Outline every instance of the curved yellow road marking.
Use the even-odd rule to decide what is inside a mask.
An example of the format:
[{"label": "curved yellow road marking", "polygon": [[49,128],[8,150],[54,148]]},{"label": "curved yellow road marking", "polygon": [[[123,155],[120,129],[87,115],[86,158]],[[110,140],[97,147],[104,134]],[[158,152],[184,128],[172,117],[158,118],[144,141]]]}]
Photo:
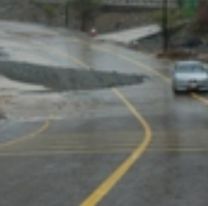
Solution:
[{"label": "curved yellow road marking", "polygon": [[[20,137],[17,139],[9,141],[4,143],[0,143],[0,149],[4,148],[5,147],[14,145],[25,141],[28,140],[32,139],[45,131],[49,128],[50,124],[50,120],[47,120],[42,126],[42,127],[38,129],[38,130],[31,133],[22,137]],[[68,54],[67,57],[71,58],[73,61],[79,65],[80,65],[86,68],[86,64],[85,64],[72,56],[68,56]],[[65,56],[66,56],[66,54],[65,53],[60,51],[59,53],[60,53]],[[76,42],[78,41],[74,39],[72,42]],[[51,115],[51,117],[50,118],[54,116],[55,115]],[[90,68],[88,67],[87,67],[88,69]]]},{"label": "curved yellow road marking", "polygon": [[[149,125],[145,119],[119,90],[115,88],[111,89],[115,95],[124,103],[131,113],[138,121],[143,127],[144,129],[144,139],[142,143],[138,145],[138,146],[126,160],[97,188],[94,192],[81,203],[81,206],[94,206],[98,204],[110,191],[122,178],[136,162],[142,155],[147,149],[150,144],[152,140],[152,131]],[[90,67],[82,61],[70,55],[67,56],[79,65],[83,66],[86,69],[90,69]]]},{"label": "curved yellow road marking", "polygon": [[[87,45],[88,45],[93,49],[107,53],[113,55],[111,56],[116,56],[135,65],[139,67],[141,67],[158,76],[166,82],[170,84],[171,84],[171,79],[162,73],[157,71],[158,70],[151,69],[153,68],[145,64],[140,61],[137,60],[137,61],[128,57],[127,56],[115,53],[108,49],[101,48],[90,44],[89,43],[82,40],[79,41]],[[206,106],[208,106],[208,99],[195,93],[192,93],[192,97],[197,100],[204,104]]]},{"label": "curved yellow road marking", "polygon": [[27,140],[32,139],[38,135],[42,133],[47,130],[50,124],[50,121],[48,120],[46,121],[45,121],[43,125],[36,131],[33,132],[29,134],[14,140],[13,140],[3,143],[0,144],[0,149],[5,148],[5,147],[10,146],[23,142]]},{"label": "curved yellow road marking", "polygon": [[121,165],[95,190],[82,204],[81,202],[81,206],[93,206],[98,204],[122,178],[129,170],[142,155],[147,149],[150,144],[152,140],[152,132],[150,127],[146,121],[142,116],[136,109],[126,98],[119,90],[115,89],[113,89],[113,91],[118,97],[126,106],[132,114],[138,121],[143,127],[145,132],[144,136],[144,140]]},{"label": "curved yellow road marking", "polygon": [[[113,89],[114,93],[119,97],[128,108],[131,112],[142,125],[144,127],[145,131],[145,137],[144,142],[140,145],[138,147],[124,163],[118,168],[114,171],[112,175],[105,180],[85,201],[80,205],[82,206],[92,206],[97,205],[112,188],[128,171],[133,164],[138,160],[148,147],[151,142],[152,138],[152,133],[151,129],[148,124],[145,120],[138,112],[134,107],[117,89]],[[124,55],[116,54],[110,51],[105,51],[104,49],[104,52],[106,52],[132,63],[137,66],[142,67],[151,72],[155,74],[161,78],[170,85],[171,81],[170,78],[146,65],[141,62],[136,61],[125,56]],[[206,105],[208,105],[208,100],[205,98],[198,95],[194,93],[192,93],[192,97],[193,97],[201,102]],[[90,47],[98,50],[103,51],[103,49],[97,49],[97,47],[93,46]],[[191,151],[203,151],[201,150],[196,150],[192,149]]]},{"label": "curved yellow road marking", "polygon": [[[117,54],[114,53],[109,50],[101,49],[103,51],[111,54],[112,55],[119,57],[122,59],[132,63],[137,66],[142,67],[151,72],[155,74],[165,81],[166,82],[170,84],[171,84],[171,79],[165,75],[160,72],[159,72],[156,70],[155,70],[139,61],[134,61],[136,60],[130,59],[130,58],[123,55]],[[199,95],[195,93],[192,93],[191,96],[195,99],[199,101],[205,105],[208,106],[208,99],[206,99],[206,98]],[[98,47],[97,49],[99,49]]]}]

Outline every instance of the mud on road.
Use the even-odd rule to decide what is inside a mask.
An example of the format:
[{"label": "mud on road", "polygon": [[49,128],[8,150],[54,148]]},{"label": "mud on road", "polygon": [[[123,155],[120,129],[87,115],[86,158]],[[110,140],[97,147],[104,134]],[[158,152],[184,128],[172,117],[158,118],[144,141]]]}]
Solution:
[{"label": "mud on road", "polygon": [[0,70],[0,74],[14,80],[22,82],[35,84],[44,86],[49,89],[53,91],[79,90],[87,90],[105,88],[128,85],[139,84],[143,82],[145,78],[145,76],[133,74],[129,75],[116,72],[109,72],[92,70],[80,69],[76,69],[70,68],[66,69],[55,67],[45,66],[23,63],[16,62],[2,61],[0,64],[1,65]]}]

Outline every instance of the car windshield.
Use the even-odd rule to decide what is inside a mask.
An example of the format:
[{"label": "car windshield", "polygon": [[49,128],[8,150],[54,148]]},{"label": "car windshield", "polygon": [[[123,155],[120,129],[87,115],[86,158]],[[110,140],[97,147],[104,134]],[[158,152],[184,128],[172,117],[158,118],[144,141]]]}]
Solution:
[{"label": "car windshield", "polygon": [[176,66],[176,71],[182,73],[194,73],[203,72],[204,70],[202,66],[198,64],[194,65],[193,63],[193,65],[189,64],[190,65],[181,65],[177,67]]}]

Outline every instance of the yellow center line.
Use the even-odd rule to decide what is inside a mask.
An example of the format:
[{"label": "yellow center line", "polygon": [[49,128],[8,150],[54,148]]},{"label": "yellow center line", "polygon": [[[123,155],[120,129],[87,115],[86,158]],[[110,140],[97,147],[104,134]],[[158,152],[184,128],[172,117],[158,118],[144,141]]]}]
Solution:
[{"label": "yellow center line", "polygon": [[11,156],[16,156],[14,157],[23,156],[27,156],[25,157],[32,156],[45,156],[62,155],[80,154],[84,154],[95,155],[93,154],[100,155],[118,154],[128,154],[133,151],[131,150],[133,149],[123,149],[125,148],[119,149],[119,148],[117,149],[108,149],[102,150],[98,149],[94,150],[90,149],[85,149],[67,150],[45,150],[25,151],[22,152],[18,151],[12,151],[0,152],[0,157]]},{"label": "yellow center line", "polygon": [[136,109],[126,98],[118,89],[114,88],[113,91],[126,106],[133,115],[143,127],[144,129],[144,140],[121,165],[102,183],[101,183],[95,191],[85,200],[81,203],[81,206],[93,206],[98,204],[110,191],[122,178],[136,162],[142,155],[147,149],[150,144],[152,140],[152,133],[151,129],[149,125],[139,112]]},{"label": "yellow center line", "polygon": [[2,149],[6,147],[10,146],[23,142],[27,140],[32,139],[39,135],[45,131],[49,128],[50,122],[48,119],[47,121],[45,121],[43,125],[36,131],[30,133],[24,136],[18,138],[14,140],[13,140],[3,143],[0,144],[0,149]]},{"label": "yellow center line", "polygon": [[[46,150],[22,151],[14,151],[0,152],[0,157],[10,156],[13,157],[25,157],[36,156],[34,157],[43,156],[64,155],[79,154],[83,154],[92,155],[94,154],[99,155],[103,155],[108,154],[106,155],[113,154],[127,154],[133,151],[131,150],[133,149],[121,148],[117,148],[115,149],[104,149],[102,150],[98,149],[94,150],[90,149],[86,149],[66,150],[62,150],[58,149],[54,150]],[[170,147],[164,148],[160,147],[162,148],[149,148],[147,151],[150,153],[172,152],[179,153],[177,152],[186,153],[206,153],[208,152],[208,148],[196,147],[187,148],[185,147],[177,148],[179,147]]]},{"label": "yellow center line", "polygon": [[196,148],[192,147],[194,148],[189,148],[183,147],[179,148],[175,147],[176,148],[172,147],[173,148],[166,147],[168,148],[156,148],[148,149],[149,152],[186,152],[195,153],[208,152],[208,148],[200,148],[202,147],[197,148],[196,146]]},{"label": "yellow center line", "polygon": [[[110,142],[106,144],[101,142],[102,143],[97,144],[99,143],[93,144],[92,143],[91,148],[112,148],[112,147],[114,148],[119,147],[119,148],[123,147],[127,148],[134,147],[138,145],[138,141],[137,143],[110,143]],[[67,143],[64,145],[55,144],[51,145],[49,143],[49,147],[47,144],[47,148],[61,148],[65,149],[76,148],[81,148],[79,147],[87,148],[85,147],[89,148],[89,146],[84,143],[71,143],[67,144]],[[43,145],[43,148],[45,148],[44,146],[46,145]]]},{"label": "yellow center line", "polygon": [[[156,70],[154,70],[150,67],[146,65],[139,61],[134,61],[136,60],[130,59],[130,58],[123,55],[117,54],[112,53],[110,50],[108,50],[100,49],[102,50],[111,54],[111,55],[115,55],[127,61],[131,62],[136,65],[140,67],[142,67],[155,74],[165,81],[166,83],[171,84],[171,79],[165,75],[160,72],[159,72]],[[203,98],[202,96],[195,93],[192,93],[191,96],[195,99],[199,101],[205,105],[208,106],[208,98],[207,100],[204,96]]]},{"label": "yellow center line", "polygon": [[[139,67],[141,67],[158,76],[166,82],[166,83],[171,84],[171,79],[162,73],[156,70],[152,69],[153,68],[145,64],[140,61],[137,60],[137,61],[124,55],[118,54],[108,49],[101,48],[90,44],[89,43],[82,40],[79,41],[91,47],[92,49],[103,52],[110,54],[113,56],[117,56],[119,58],[129,62]],[[208,106],[208,99],[202,96],[195,93],[192,93],[191,96],[195,99],[199,101],[205,105],[206,106]]]},{"label": "yellow center line", "polygon": [[[123,103],[137,120],[140,125],[144,128],[144,136],[143,140],[136,148],[131,154],[114,172],[95,189],[93,193],[88,196],[81,204],[81,206],[94,206],[98,204],[124,176],[136,162],[136,161],[140,159],[143,154],[148,148],[148,147],[151,143],[152,139],[152,131],[149,125],[142,115],[138,112],[138,111],[129,101],[117,88],[113,88],[112,91]],[[78,64],[82,66],[87,69],[91,68],[86,64],[80,60],[70,55],[68,57]]]}]

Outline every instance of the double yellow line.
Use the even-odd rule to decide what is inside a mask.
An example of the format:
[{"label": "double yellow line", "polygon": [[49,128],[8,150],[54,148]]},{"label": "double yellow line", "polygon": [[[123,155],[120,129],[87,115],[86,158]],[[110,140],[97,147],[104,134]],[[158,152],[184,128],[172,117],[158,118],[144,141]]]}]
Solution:
[{"label": "double yellow line", "polygon": [[[166,83],[171,84],[171,79],[162,73],[158,71],[153,69],[149,66],[139,61],[137,61],[126,56],[120,54],[116,54],[110,50],[96,47],[97,46],[92,46],[92,48],[93,48],[100,51],[104,52],[117,57],[133,64],[150,72],[156,75],[165,81]],[[200,95],[195,93],[191,93],[191,96],[195,99],[199,101],[206,106],[208,106],[208,99]],[[88,44],[88,43],[82,41],[83,43]]]},{"label": "double yellow line", "polygon": [[[93,206],[98,204],[110,191],[117,183],[128,171],[131,167],[142,155],[148,147],[150,144],[152,140],[152,132],[150,126],[142,116],[128,100],[119,90],[114,88],[113,91],[126,106],[129,110],[140,123],[143,127],[145,132],[144,136],[144,140],[142,144],[137,147],[135,151],[130,155],[128,159],[121,164],[96,190],[85,200],[81,203],[81,206]],[[92,49],[93,49],[108,53],[119,58],[129,62],[135,65],[140,68],[142,67],[144,69],[158,76],[166,82],[166,83],[171,84],[171,79],[156,70],[154,70],[149,66],[147,66],[147,65],[129,58],[129,57],[120,54],[116,54],[109,50],[108,50],[90,45]],[[194,93],[191,93],[192,97],[196,99],[207,106],[208,106],[208,100],[205,98]],[[84,43],[89,45],[89,43],[83,42]]]},{"label": "double yellow line", "polygon": [[[143,126],[144,130],[144,137],[143,141],[119,167],[105,180],[95,189],[93,193],[88,196],[81,204],[81,206],[93,206],[98,204],[122,178],[136,162],[143,154],[146,151],[152,140],[152,131],[149,125],[145,119],[140,113],[122,93],[118,89],[114,88],[112,90],[115,95],[119,98],[137,120],[139,124]],[[91,48],[97,50],[107,53],[129,62],[152,73],[153,73],[163,79],[166,83],[170,84],[171,80],[163,74],[142,63],[128,57],[120,54],[116,54],[111,51],[106,49],[100,48],[91,45]],[[9,146],[35,137],[39,134],[43,132],[48,129],[50,123],[49,119],[39,130],[18,140],[15,140],[8,143],[2,145],[0,148],[4,146]],[[65,53],[60,51],[61,55],[66,56],[71,59],[76,63],[83,66],[84,68],[89,69],[89,66],[84,63],[78,59]],[[208,100],[205,98],[193,93],[192,97],[198,100],[204,104],[208,106]],[[89,45],[89,43],[83,42],[84,43]]]},{"label": "double yellow line", "polygon": [[146,150],[150,144],[152,140],[152,132],[150,126],[142,116],[135,108],[119,90],[114,88],[113,91],[117,96],[126,106],[132,114],[138,121],[143,127],[145,132],[144,135],[144,140],[121,165],[95,190],[81,205],[82,206],[93,206],[98,204],[110,191],[118,182],[129,170],[142,155]]},{"label": "double yellow line", "polygon": [[[151,143],[152,139],[152,131],[148,123],[145,119],[139,112],[123,94],[117,88],[113,88],[112,91],[128,109],[138,122],[144,129],[144,137],[142,143],[138,145],[134,151],[131,154],[115,171],[96,188],[93,193],[90,194],[81,204],[81,206],[94,206],[98,204],[111,190],[122,178],[129,170],[141,157]],[[90,67],[82,61],[70,55],[69,58],[77,64],[80,65],[86,69],[90,70]]]}]

